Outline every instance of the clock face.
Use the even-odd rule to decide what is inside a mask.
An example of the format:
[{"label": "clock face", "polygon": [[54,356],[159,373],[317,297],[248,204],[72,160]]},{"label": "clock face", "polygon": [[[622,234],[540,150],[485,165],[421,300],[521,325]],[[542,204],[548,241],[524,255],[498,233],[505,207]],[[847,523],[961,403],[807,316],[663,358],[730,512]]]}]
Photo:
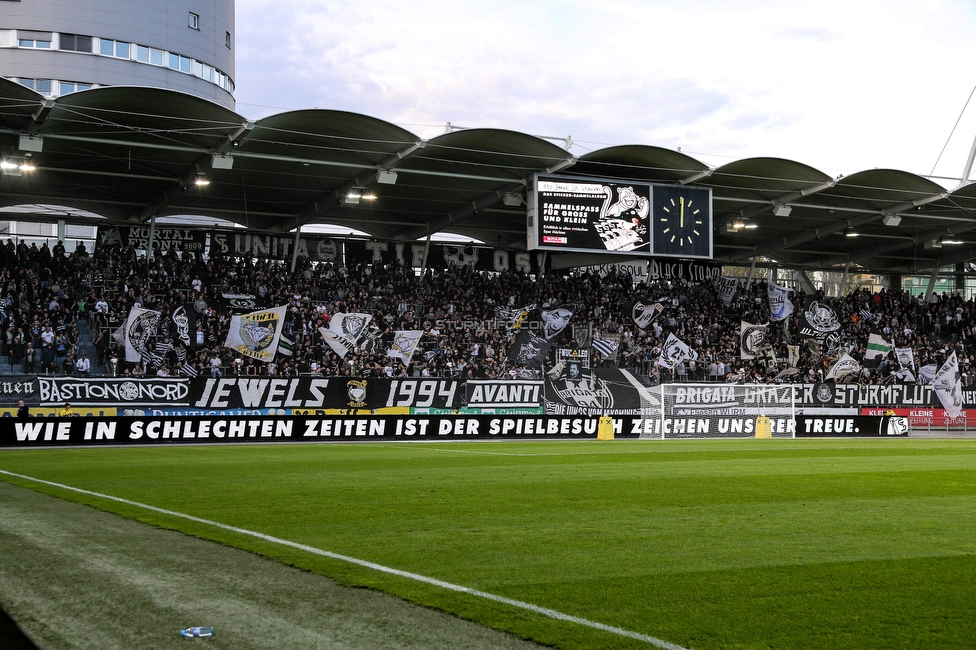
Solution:
[{"label": "clock face", "polygon": [[711,194],[709,189],[683,187],[655,186],[653,190],[654,208],[653,219],[653,252],[657,254],[684,257],[711,257],[711,240],[712,230],[711,207]]}]

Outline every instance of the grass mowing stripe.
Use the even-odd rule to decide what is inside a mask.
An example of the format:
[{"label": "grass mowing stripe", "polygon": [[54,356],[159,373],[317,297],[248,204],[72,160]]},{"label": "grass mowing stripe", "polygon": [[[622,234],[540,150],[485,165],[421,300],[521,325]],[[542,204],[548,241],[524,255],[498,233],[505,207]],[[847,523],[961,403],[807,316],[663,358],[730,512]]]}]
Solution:
[{"label": "grass mowing stripe", "polygon": [[0,473],[13,477],[116,502],[207,525],[318,555],[368,568],[380,572],[401,577],[525,610],[557,620],[568,622],[650,644],[665,650],[688,650],[683,647],[652,636],[578,617],[529,603],[473,589],[441,580],[309,546],[257,532],[123,498],[32,477],[0,469]]}]

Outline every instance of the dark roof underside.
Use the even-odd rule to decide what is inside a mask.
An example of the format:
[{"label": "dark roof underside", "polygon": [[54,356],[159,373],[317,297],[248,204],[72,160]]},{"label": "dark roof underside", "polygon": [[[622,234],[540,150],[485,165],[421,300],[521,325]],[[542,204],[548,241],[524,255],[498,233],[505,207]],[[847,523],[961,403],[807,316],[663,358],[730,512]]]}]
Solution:
[{"label": "dark roof underside", "polygon": [[[252,121],[206,100],[173,91],[140,87],[104,87],[49,100],[13,82],[0,78],[0,155],[5,160],[23,159],[30,148],[35,172],[0,174],[0,205],[9,219],[43,220],[26,206],[62,206],[61,217],[70,223],[93,223],[84,213],[99,214],[98,225],[141,225],[153,218],[189,215],[231,221],[256,231],[286,232],[308,224],[328,224],[355,228],[377,238],[409,241],[442,231],[472,237],[498,247],[526,247],[526,204],[511,198],[526,196],[526,183],[535,172],[711,187],[713,191],[715,259],[728,264],[748,264],[756,256],[788,268],[844,270],[910,274],[976,259],[976,187],[969,185],[951,193],[923,177],[896,170],[868,170],[838,180],[799,162],[770,158],[740,160],[715,169],[679,152],[643,145],[613,146],[577,158],[549,141],[521,133],[495,129],[458,130],[425,140],[395,125],[365,115],[329,110],[298,110]],[[354,204],[343,199],[350,190],[373,191],[379,198]],[[756,228],[731,230],[733,221],[748,222]],[[201,188],[193,180],[202,173],[211,183]],[[21,144],[26,135],[41,138],[33,146]],[[377,174],[396,171],[395,183]],[[936,245],[949,239],[964,243]]]}]

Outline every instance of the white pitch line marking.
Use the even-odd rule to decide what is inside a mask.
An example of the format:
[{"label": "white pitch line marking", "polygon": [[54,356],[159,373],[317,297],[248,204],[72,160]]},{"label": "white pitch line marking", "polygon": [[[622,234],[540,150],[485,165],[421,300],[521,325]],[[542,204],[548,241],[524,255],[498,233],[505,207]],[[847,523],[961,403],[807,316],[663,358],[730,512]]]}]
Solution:
[{"label": "white pitch line marking", "polygon": [[426,576],[389,567],[368,561],[320,549],[253,531],[123,498],[23,475],[0,469],[2,474],[79,493],[125,504],[207,525],[318,555],[342,561],[449,590],[478,597],[535,613],[554,619],[572,623],[644,642],[665,650],[689,650],[683,647],[655,637],[571,615],[529,603],[469,588]]}]

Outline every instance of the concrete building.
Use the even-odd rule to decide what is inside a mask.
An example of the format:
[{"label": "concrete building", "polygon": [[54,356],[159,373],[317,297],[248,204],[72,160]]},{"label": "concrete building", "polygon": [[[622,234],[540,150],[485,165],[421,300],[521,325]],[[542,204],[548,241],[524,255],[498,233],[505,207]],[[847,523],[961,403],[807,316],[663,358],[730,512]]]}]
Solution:
[{"label": "concrete building", "polygon": [[233,110],[235,63],[234,0],[0,0],[0,76],[14,80],[48,97],[56,97],[97,86],[126,85],[149,86],[181,91],[208,99]]}]

